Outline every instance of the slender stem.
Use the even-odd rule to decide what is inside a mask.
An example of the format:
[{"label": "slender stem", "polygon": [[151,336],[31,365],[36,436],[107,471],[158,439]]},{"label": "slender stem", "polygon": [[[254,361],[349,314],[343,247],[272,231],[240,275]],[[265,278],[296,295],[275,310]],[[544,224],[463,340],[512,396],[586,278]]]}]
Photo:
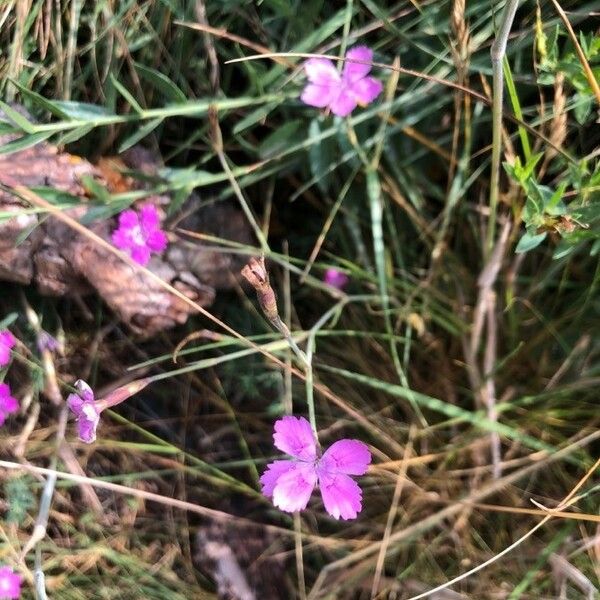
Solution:
[{"label": "slender stem", "polygon": [[489,216],[485,252],[486,257],[491,253],[494,243],[499,187],[501,148],[502,114],[504,82],[502,65],[506,50],[508,40],[518,5],[519,0],[507,0],[502,17],[502,21],[491,49],[491,57],[493,76],[492,121],[492,146],[491,169],[489,203]]}]

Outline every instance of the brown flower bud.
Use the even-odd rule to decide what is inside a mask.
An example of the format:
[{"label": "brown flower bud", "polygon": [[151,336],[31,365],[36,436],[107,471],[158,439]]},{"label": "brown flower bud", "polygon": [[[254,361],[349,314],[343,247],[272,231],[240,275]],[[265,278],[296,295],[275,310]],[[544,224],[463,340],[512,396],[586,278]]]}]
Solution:
[{"label": "brown flower bud", "polygon": [[279,320],[275,293],[270,284],[267,269],[266,271],[264,256],[258,258],[252,257],[246,266],[242,269],[241,274],[256,290],[258,300],[262,310],[265,315],[271,322],[275,322]]}]

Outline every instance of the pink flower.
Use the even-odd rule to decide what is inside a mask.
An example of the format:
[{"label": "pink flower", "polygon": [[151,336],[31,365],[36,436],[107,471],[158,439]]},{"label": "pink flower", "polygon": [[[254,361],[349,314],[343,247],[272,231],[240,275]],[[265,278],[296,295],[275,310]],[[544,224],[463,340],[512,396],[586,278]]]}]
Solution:
[{"label": "pink flower", "polygon": [[11,600],[19,598],[21,593],[21,585],[22,577],[18,573],[14,573],[13,569],[7,566],[2,566],[0,569],[0,600],[9,599]]},{"label": "pink flower", "polygon": [[93,392],[89,385],[83,380],[77,380],[74,385],[77,393],[69,395],[67,399],[67,405],[75,414],[77,419],[78,435],[79,439],[86,443],[93,443],[96,438],[96,430],[99,422],[101,409],[97,405]]},{"label": "pink flower", "polygon": [[0,383],[0,426],[4,424],[8,415],[17,412],[19,408],[19,401],[11,395],[11,391],[9,385],[4,383]]},{"label": "pink flower", "polygon": [[5,331],[0,331],[0,367],[4,367],[10,362],[11,350],[16,344],[16,340],[12,333],[8,330],[3,330]]},{"label": "pink flower", "polygon": [[362,509],[361,499],[362,495],[360,487],[349,475],[364,475],[372,458],[366,444],[356,440],[343,439],[336,442],[329,447],[322,456],[318,456],[316,439],[309,422],[303,417],[286,416],[276,422],[274,428],[274,444],[280,450],[292,456],[294,460],[278,460],[267,465],[267,469],[260,478],[263,494],[272,498],[275,506],[288,513],[305,509],[315,486],[319,485],[326,511],[336,519],[354,519]]},{"label": "pink flower", "polygon": [[334,115],[343,117],[349,115],[357,105],[366,106],[376,98],[381,93],[383,86],[380,81],[372,77],[367,76],[371,69],[370,65],[350,61],[354,60],[368,62],[372,62],[373,52],[365,46],[356,46],[348,51],[341,75],[330,59],[313,58],[306,61],[304,66],[309,82],[301,94],[301,100],[308,105],[321,108],[328,107]]},{"label": "pink flower", "polygon": [[167,236],[160,228],[160,220],[158,212],[155,206],[151,204],[143,205],[139,213],[131,209],[123,211],[119,216],[119,227],[112,233],[112,241],[117,248],[128,252],[134,261],[144,266],[149,262],[151,253],[158,253],[164,251],[167,245]]},{"label": "pink flower", "polygon": [[100,415],[103,410],[121,403],[145,387],[151,382],[150,378],[142,378],[115,389],[102,399],[96,400],[94,393],[88,384],[81,379],[76,381],[74,385],[77,393],[67,396],[67,404],[76,416],[79,439],[85,443],[93,443],[96,439],[96,430],[100,419]]},{"label": "pink flower", "polygon": [[342,290],[349,282],[349,277],[345,273],[334,268],[328,268],[325,272],[323,280],[325,283],[337,289]]}]

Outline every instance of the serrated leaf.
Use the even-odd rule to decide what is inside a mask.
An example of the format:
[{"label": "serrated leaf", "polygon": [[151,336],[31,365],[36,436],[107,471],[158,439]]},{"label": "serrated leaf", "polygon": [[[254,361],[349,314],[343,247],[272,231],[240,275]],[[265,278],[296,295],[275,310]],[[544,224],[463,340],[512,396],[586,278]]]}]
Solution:
[{"label": "serrated leaf", "polygon": [[122,142],[117,151],[121,153],[133,146],[152,132],[157,127],[162,123],[163,119],[162,116],[147,122],[139,128]]},{"label": "serrated leaf", "polygon": [[135,62],[135,67],[141,77],[150,83],[158,90],[169,100],[176,103],[182,103],[187,101],[187,97],[180,88],[165,75],[156,70],[141,64]]},{"label": "serrated leaf", "polygon": [[546,232],[539,234],[531,234],[530,232],[526,232],[519,241],[515,250],[516,253],[522,253],[527,252],[533,249],[539,245],[546,238],[547,234]]}]

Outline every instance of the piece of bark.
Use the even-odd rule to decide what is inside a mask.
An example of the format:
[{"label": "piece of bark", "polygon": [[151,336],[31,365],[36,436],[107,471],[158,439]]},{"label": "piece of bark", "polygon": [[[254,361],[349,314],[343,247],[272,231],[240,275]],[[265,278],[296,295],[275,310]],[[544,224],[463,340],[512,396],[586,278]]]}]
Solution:
[{"label": "piece of bark", "polygon": [[[128,265],[106,250],[101,248],[54,217],[36,214],[17,197],[0,188],[0,213],[16,214],[0,221],[0,280],[36,285],[42,294],[58,296],[82,295],[97,292],[122,321],[136,333],[146,337],[184,322],[194,309],[179,298],[163,289],[151,278]],[[120,167],[137,169],[147,174],[157,175],[161,162],[141,148],[135,148],[116,160],[102,160],[97,167],[82,158],[60,151],[50,144],[43,142],[33,147],[7,155],[0,155],[0,182],[22,185],[31,188],[42,187],[53,188],[80,198],[83,203],[65,211],[73,218],[80,219],[87,211],[88,194],[82,180],[84,176],[92,178],[115,194],[140,187],[140,182],[121,174]],[[213,301],[217,289],[230,287],[243,261],[208,244],[197,244],[180,238],[171,231],[169,247],[161,256],[154,255],[147,267],[165,281],[202,306],[209,306]],[[197,195],[192,194],[185,207],[187,216],[183,224],[185,228],[244,243],[251,243],[250,231],[240,211],[230,204],[203,204]],[[108,242],[116,223],[114,218],[92,223],[89,228]],[[170,200],[167,196],[150,195],[141,202],[155,204],[163,214]],[[0,135],[0,146],[14,139],[14,135]],[[0,120],[8,120],[1,112]]]}]

